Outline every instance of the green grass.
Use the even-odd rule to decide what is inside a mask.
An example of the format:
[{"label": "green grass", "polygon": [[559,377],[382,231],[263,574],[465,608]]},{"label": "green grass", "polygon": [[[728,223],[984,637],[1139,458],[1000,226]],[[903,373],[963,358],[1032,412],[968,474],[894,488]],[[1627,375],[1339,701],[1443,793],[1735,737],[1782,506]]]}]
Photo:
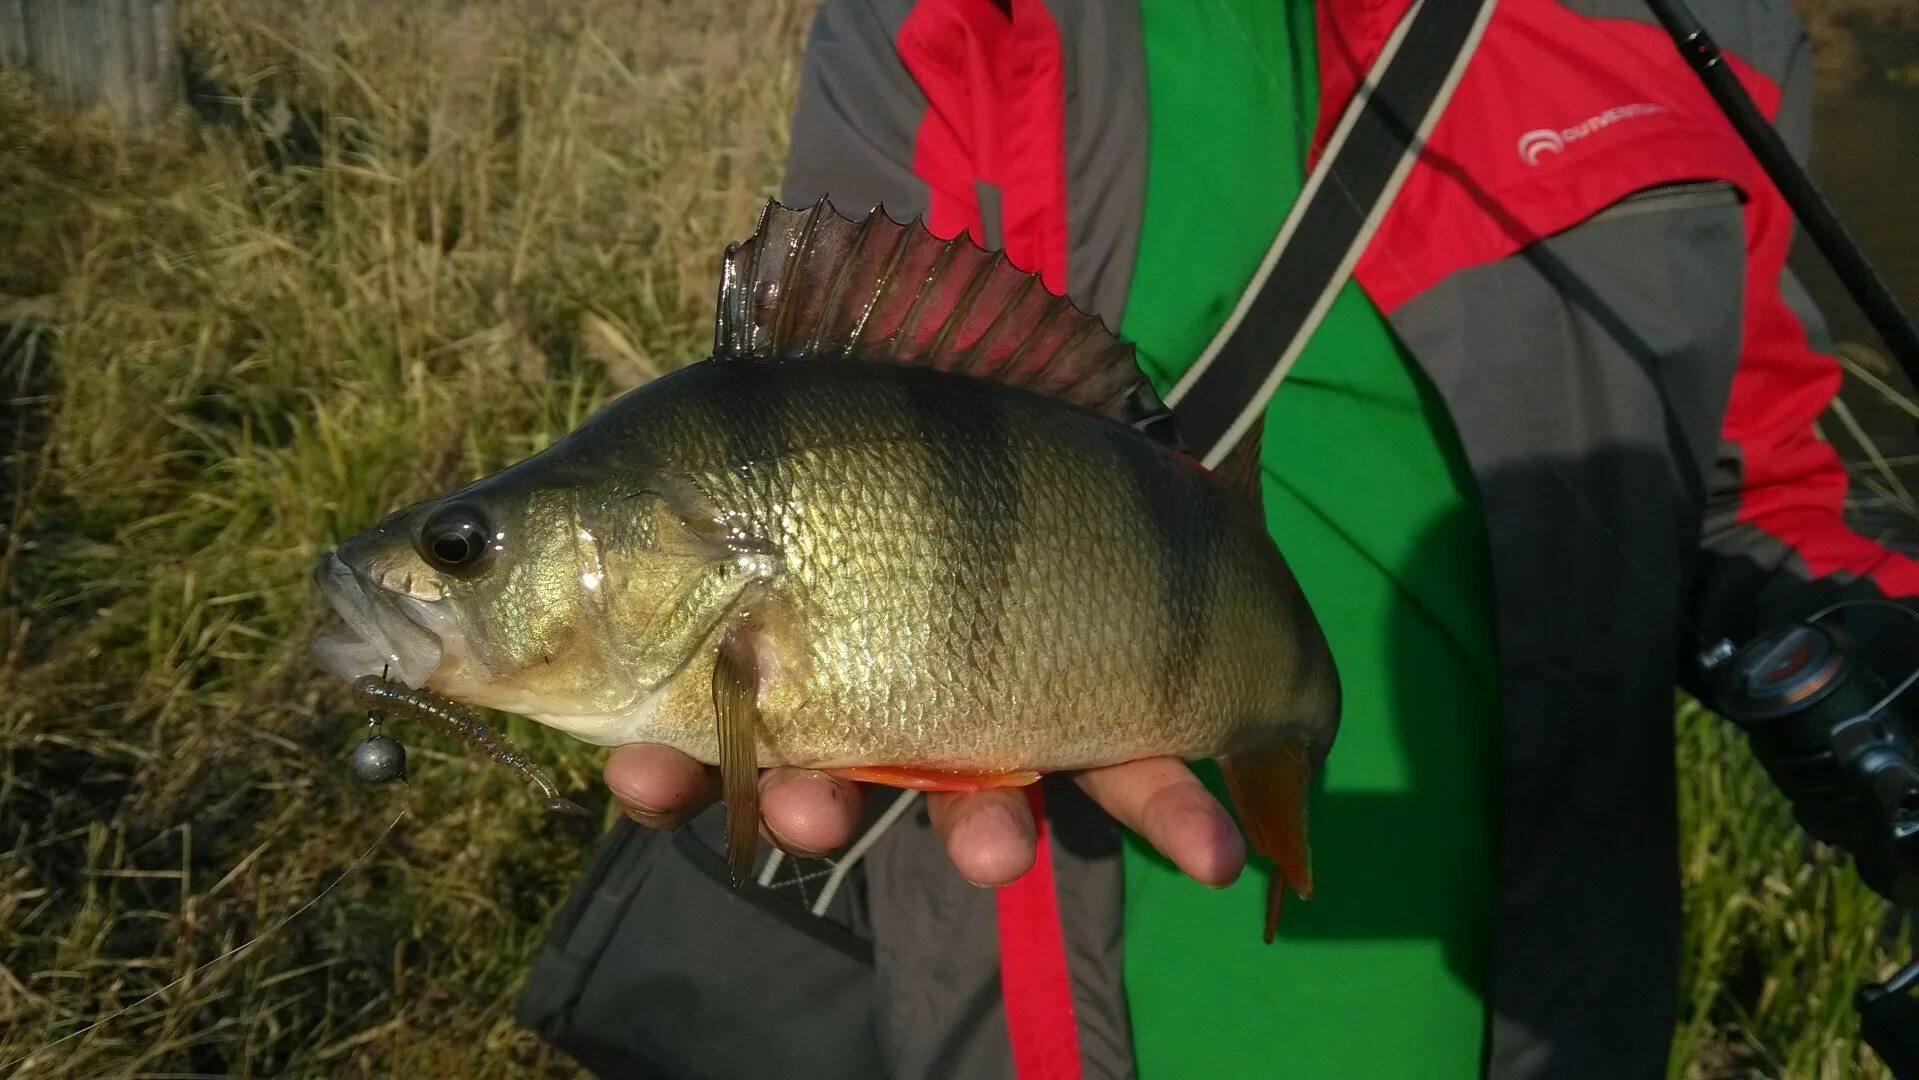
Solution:
[{"label": "green grass", "polygon": [[[344,766],[360,725],[341,688],[309,669],[303,646],[325,615],[305,576],[319,551],[392,507],[493,470],[566,430],[616,390],[703,355],[719,253],[774,188],[807,4],[613,3],[190,0],[186,28],[197,66],[220,91],[213,118],[146,147],[41,110],[20,81],[0,81],[0,528],[0,1064],[31,1054],[19,1076],[268,1075],[574,1075],[573,1065],[512,1024],[509,1004],[552,911],[577,875],[600,822],[547,821],[517,781],[433,737],[409,734],[416,778],[404,792],[361,789]],[[1808,851],[1736,735],[1714,718],[1682,708],[1687,954],[1678,1075],[1870,1076],[1853,1038],[1849,993],[1893,964],[1883,907],[1828,853]],[[411,812],[338,888],[244,954],[77,1038],[58,1040],[264,932],[313,898],[379,836],[404,804]],[[509,726],[580,800],[602,808],[597,752],[518,721]]]},{"label": "green grass", "polygon": [[1887,1075],[1859,1044],[1851,997],[1860,984],[1883,978],[1897,967],[1895,956],[1911,955],[1911,937],[1898,933],[1887,907],[1834,852],[1811,846],[1792,823],[1789,811],[1730,726],[1689,702],[1679,712],[1685,934],[1681,1023],[1675,1039],[1673,1075],[1695,1077],[1847,1077]]}]

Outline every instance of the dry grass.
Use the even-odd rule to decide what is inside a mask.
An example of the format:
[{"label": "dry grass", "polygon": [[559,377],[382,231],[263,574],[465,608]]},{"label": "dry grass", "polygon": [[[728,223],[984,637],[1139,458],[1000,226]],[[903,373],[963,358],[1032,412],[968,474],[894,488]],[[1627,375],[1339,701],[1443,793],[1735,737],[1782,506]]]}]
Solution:
[{"label": "dry grass", "polygon": [[[357,725],[337,687],[316,683],[302,649],[322,613],[305,576],[318,551],[390,508],[501,466],[575,423],[614,389],[704,354],[718,254],[772,189],[806,13],[789,2],[709,5],[212,0],[187,7],[211,122],[185,127],[173,145],[142,149],[39,112],[17,82],[0,99],[0,230],[9,252],[0,274],[10,481],[0,540],[0,929],[0,1064],[38,1049],[19,1075],[71,1077],[157,1073],[497,1075],[572,1071],[510,1022],[509,998],[597,830],[548,822],[515,782],[415,739],[416,778],[406,796],[356,789],[342,766]],[[243,956],[84,1036],[39,1049],[274,925],[339,873],[391,821],[403,796],[413,810],[369,862],[312,910]],[[565,785],[600,806],[595,754],[524,729]]]},{"label": "dry grass", "polygon": [[[404,794],[357,788],[343,766],[358,726],[339,689],[309,672],[302,645],[323,615],[305,576],[318,551],[388,508],[494,469],[567,429],[613,391],[700,355],[707,337],[717,255],[773,189],[807,5],[599,3],[200,0],[187,5],[206,118],[163,147],[137,147],[38,110],[20,83],[0,82],[0,463],[0,894],[0,1071],[31,1077],[193,1075],[570,1075],[577,1070],[511,1023],[510,1002],[552,909],[574,881],[597,824],[546,821],[518,783],[429,738],[412,736],[416,778]],[[1883,907],[1823,852],[1808,863],[1783,807],[1722,723],[1683,709],[1688,957],[1675,1072],[1696,1077],[1859,1075],[1848,1001],[1852,987],[1890,966]],[[405,800],[411,812],[356,873],[248,952],[83,1035],[56,1042],[269,929],[314,897],[380,835]],[[515,722],[512,726],[583,803],[602,807],[595,752]]]}]

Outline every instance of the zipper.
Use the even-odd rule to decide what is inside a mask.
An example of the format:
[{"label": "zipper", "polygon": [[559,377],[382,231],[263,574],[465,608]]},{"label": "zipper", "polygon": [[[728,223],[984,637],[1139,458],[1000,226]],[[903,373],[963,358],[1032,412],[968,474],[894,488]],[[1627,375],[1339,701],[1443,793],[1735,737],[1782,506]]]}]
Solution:
[{"label": "zipper", "polygon": [[1729,181],[1711,180],[1683,182],[1661,185],[1636,191],[1614,202],[1592,216],[1590,221],[1651,211],[1661,211],[1688,207],[1717,205],[1728,200],[1740,201],[1738,189]]}]

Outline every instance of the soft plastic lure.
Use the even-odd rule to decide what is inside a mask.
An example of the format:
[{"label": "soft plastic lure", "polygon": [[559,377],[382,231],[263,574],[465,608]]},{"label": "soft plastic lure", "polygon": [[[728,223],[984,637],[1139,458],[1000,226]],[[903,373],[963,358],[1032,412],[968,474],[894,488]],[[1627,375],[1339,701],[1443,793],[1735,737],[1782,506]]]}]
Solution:
[{"label": "soft plastic lure", "polygon": [[434,728],[457,739],[469,748],[480,752],[512,769],[539,789],[545,798],[544,807],[549,811],[568,814],[585,814],[583,808],[562,796],[553,780],[501,731],[487,726],[468,708],[423,689],[412,688],[381,676],[367,675],[354,681],[353,690],[356,697],[376,711],[408,717]]}]

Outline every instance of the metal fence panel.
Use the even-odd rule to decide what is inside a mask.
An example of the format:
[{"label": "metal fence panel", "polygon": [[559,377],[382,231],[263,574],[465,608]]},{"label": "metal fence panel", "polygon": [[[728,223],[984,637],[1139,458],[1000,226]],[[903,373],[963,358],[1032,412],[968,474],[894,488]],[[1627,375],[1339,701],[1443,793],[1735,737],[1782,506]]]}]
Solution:
[{"label": "metal fence panel", "polygon": [[0,0],[0,65],[29,71],[52,103],[75,109],[108,108],[131,130],[146,133],[157,129],[183,95],[176,39],[176,0]]}]

